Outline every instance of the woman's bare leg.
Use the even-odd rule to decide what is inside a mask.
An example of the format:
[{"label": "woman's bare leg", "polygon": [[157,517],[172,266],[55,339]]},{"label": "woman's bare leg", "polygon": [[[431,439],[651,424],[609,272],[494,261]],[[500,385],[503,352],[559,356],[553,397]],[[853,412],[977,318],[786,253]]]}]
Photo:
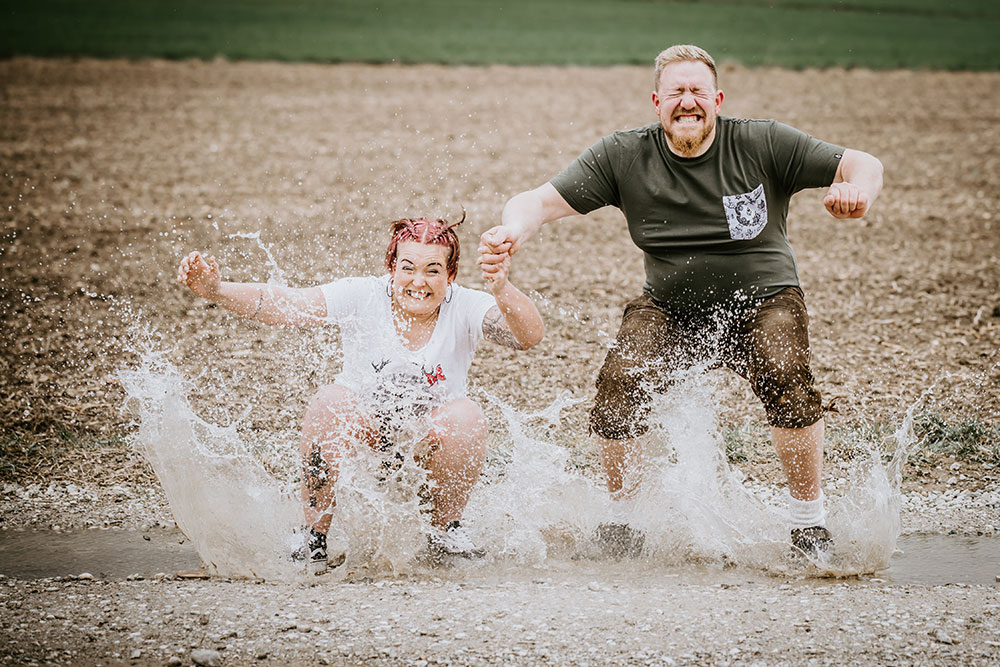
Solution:
[{"label": "woman's bare leg", "polygon": [[430,419],[432,429],[429,438],[432,449],[430,454],[421,461],[435,483],[432,489],[434,505],[432,524],[442,529],[453,521],[460,520],[472,490],[478,480],[484,464],[487,446],[488,428],[483,412],[477,404],[466,398],[454,400],[432,412]]},{"label": "woman's bare leg", "polygon": [[360,409],[356,395],[344,387],[331,384],[321,387],[311,400],[303,418],[300,445],[303,466],[302,493],[306,525],[321,533],[326,534],[330,525],[335,504],[334,487],[338,477],[340,460],[354,443],[373,441],[372,431],[367,418]]}]

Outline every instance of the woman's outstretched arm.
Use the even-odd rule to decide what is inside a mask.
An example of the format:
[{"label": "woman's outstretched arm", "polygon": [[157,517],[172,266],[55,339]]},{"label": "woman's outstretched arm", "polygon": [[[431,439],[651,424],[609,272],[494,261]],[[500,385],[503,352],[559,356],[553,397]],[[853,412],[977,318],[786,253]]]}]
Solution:
[{"label": "woman's outstretched arm", "polygon": [[197,250],[182,259],[178,269],[177,282],[186,286],[197,295],[215,303],[240,316],[263,323],[286,326],[315,326],[325,323],[327,315],[326,302],[319,288],[291,288],[271,285],[264,283],[238,283],[222,281],[220,268],[214,256],[205,258]]}]

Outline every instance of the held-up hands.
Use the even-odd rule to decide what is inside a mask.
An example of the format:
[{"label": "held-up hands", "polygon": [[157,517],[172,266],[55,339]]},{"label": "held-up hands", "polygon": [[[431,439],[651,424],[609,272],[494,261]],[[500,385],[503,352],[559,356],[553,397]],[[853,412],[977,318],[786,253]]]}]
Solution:
[{"label": "held-up hands", "polygon": [[215,257],[211,256],[205,259],[198,251],[194,251],[182,259],[178,269],[177,282],[188,287],[198,296],[206,299],[211,300],[218,294],[221,283],[221,272]]},{"label": "held-up hands", "polygon": [[503,226],[495,226],[482,234],[479,249],[480,256],[477,262],[482,270],[482,276],[490,285],[491,290],[495,293],[506,285],[511,263],[511,255],[515,253],[520,245],[520,241],[510,228]]},{"label": "held-up hands", "polygon": [[858,186],[848,182],[839,182],[831,185],[823,201],[826,208],[832,216],[839,219],[860,218],[864,216],[871,204],[871,200],[868,194]]}]

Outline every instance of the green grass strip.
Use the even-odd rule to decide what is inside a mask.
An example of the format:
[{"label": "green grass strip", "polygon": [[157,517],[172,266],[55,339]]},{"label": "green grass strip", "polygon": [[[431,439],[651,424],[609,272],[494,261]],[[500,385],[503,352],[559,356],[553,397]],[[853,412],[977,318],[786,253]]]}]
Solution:
[{"label": "green grass strip", "polygon": [[263,59],[284,61],[591,65],[648,64],[659,50],[675,43],[696,43],[708,49],[721,62],[790,67],[857,66],[873,68],[1000,69],[1000,2],[979,0],[945,3],[935,0],[763,0],[735,1],[581,0],[506,0],[502,2],[443,0],[0,0],[0,58],[21,55],[64,56]]}]

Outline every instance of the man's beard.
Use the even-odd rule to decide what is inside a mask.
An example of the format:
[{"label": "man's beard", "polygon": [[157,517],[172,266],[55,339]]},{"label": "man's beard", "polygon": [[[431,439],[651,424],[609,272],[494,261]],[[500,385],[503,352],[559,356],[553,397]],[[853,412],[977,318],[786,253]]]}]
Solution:
[{"label": "man's beard", "polygon": [[682,136],[674,133],[669,128],[664,128],[668,140],[670,144],[680,156],[690,157],[694,156],[711,134],[715,127],[715,120],[713,117],[710,122],[706,122],[702,131],[698,134],[693,136],[688,134]]}]

